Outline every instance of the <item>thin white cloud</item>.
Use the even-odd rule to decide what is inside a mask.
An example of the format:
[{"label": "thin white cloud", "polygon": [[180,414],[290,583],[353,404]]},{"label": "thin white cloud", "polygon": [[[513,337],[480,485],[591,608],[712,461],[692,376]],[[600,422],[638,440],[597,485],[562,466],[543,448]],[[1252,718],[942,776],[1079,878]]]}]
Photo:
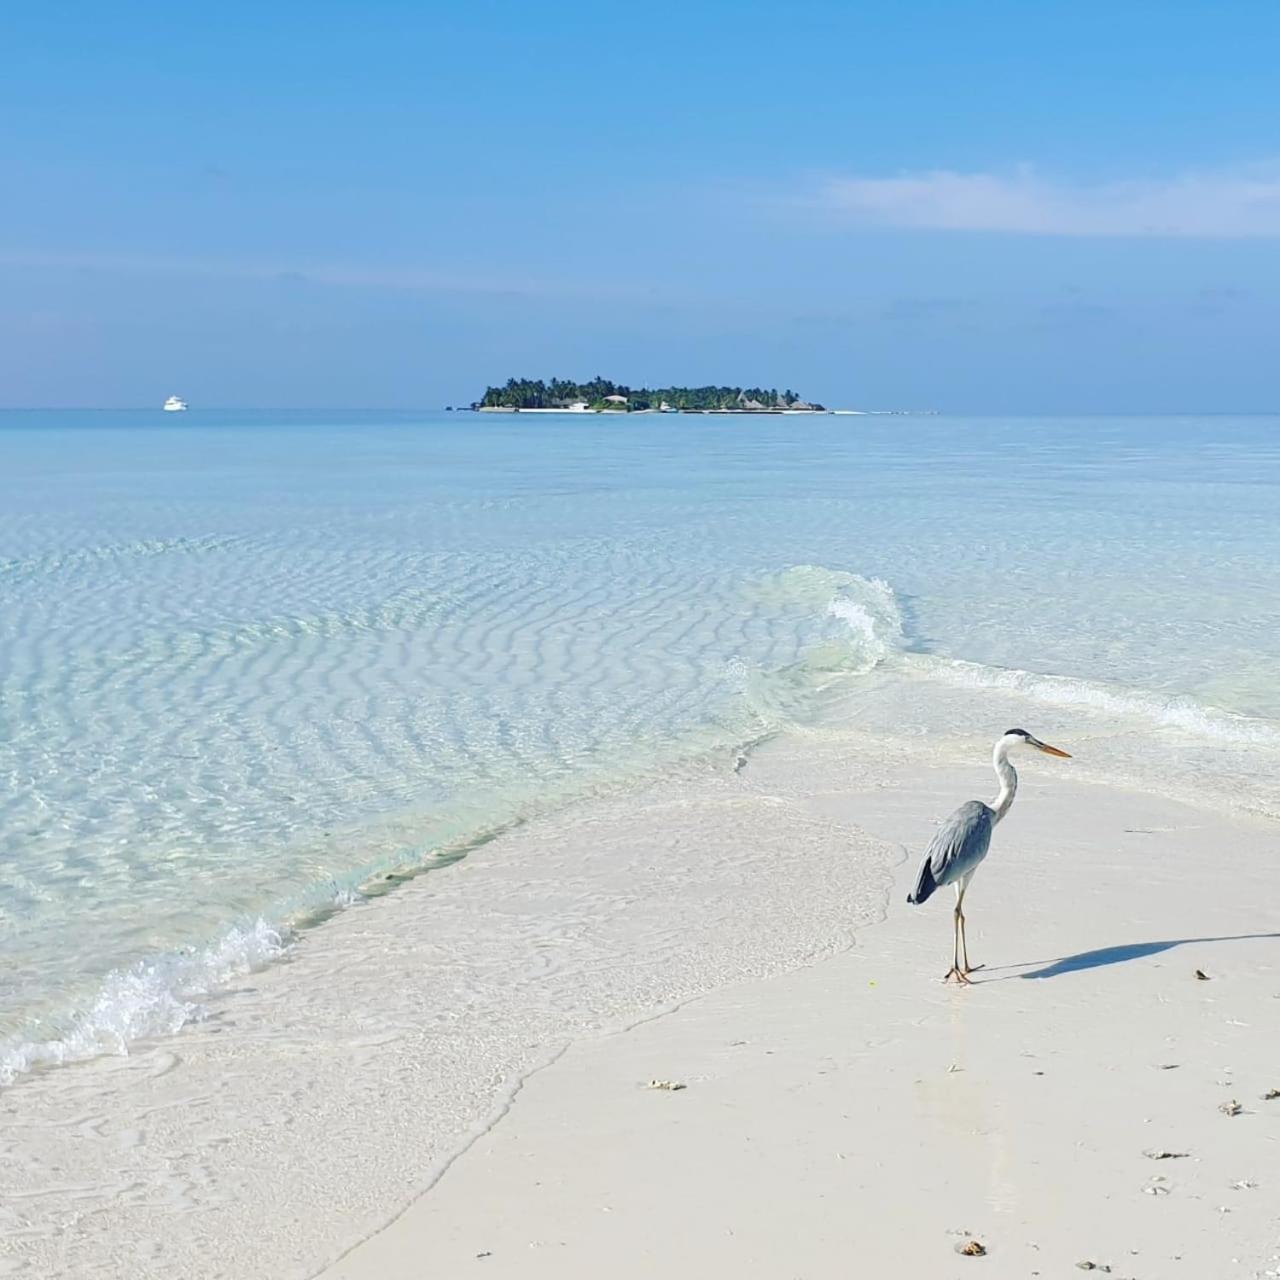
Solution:
[{"label": "thin white cloud", "polygon": [[1123,237],[1280,238],[1280,166],[1245,170],[1190,172],[1163,179],[1136,179],[1088,184],[1051,179],[1025,167],[1008,174],[939,170],[885,177],[850,176],[827,180],[818,192],[819,205],[861,225],[960,231],[989,231],[1051,236]]},{"label": "thin white cloud", "polygon": [[513,275],[472,275],[407,268],[402,269],[291,262],[263,262],[139,255],[91,251],[0,250],[0,266],[86,270],[130,275],[276,281],[288,283],[414,292],[512,295],[570,293],[576,288],[567,282],[547,281]]}]

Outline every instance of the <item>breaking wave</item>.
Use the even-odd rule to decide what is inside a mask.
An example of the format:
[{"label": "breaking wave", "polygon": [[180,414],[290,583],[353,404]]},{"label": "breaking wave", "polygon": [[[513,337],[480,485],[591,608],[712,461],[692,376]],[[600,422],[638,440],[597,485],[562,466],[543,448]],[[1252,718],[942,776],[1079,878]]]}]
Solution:
[{"label": "breaking wave", "polygon": [[109,1054],[124,1054],[136,1040],[171,1034],[207,1015],[202,1000],[234,980],[284,956],[290,947],[290,931],[259,920],[251,926],[233,928],[211,946],[151,957],[108,975],[91,1003],[73,1016],[66,1031],[54,1039],[12,1039],[0,1045],[0,1084],[11,1084],[16,1077],[40,1067],[53,1066]]},{"label": "breaking wave", "polygon": [[848,627],[849,670],[855,671],[879,667],[958,688],[998,690],[1044,706],[1093,712],[1123,720],[1137,719],[1185,734],[1227,743],[1280,747],[1280,724],[1212,707],[1183,695],[1162,694],[1109,682],[1002,667],[915,651],[905,631],[904,613],[893,587],[881,579],[807,567],[797,572],[812,589],[828,588],[827,613]]}]

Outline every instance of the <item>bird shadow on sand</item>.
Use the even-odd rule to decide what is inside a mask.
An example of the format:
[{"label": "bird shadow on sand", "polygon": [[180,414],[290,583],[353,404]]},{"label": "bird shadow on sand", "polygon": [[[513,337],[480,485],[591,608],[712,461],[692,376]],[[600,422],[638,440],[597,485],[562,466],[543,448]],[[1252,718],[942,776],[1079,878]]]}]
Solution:
[{"label": "bird shadow on sand", "polygon": [[[1011,978],[1042,979],[1147,958],[1185,945],[1223,943],[1232,941],[1280,939],[1280,932],[1266,932],[1249,934],[1213,937],[1172,939],[1120,945],[1092,950],[1046,962],[1029,962],[1034,965],[1028,972],[1006,972],[996,978],[994,968],[988,981],[997,981]],[[1000,966],[1007,970],[1026,969],[1025,965]]]}]

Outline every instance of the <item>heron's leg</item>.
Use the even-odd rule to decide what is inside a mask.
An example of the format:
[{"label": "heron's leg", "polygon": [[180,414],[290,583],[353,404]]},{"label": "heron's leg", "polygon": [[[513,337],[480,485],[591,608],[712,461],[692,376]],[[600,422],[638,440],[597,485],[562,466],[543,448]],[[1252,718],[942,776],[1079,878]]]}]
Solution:
[{"label": "heron's leg", "polygon": [[949,981],[953,976],[958,976],[960,972],[959,939],[959,907],[957,898],[957,904],[953,911],[953,963],[951,968],[944,976],[943,982]]},{"label": "heron's leg", "polygon": [[971,966],[969,960],[967,952],[966,918],[963,912],[963,902],[967,887],[967,880],[962,887],[958,889],[956,910],[961,956],[963,960],[962,972],[966,975],[985,966]]},{"label": "heron's leg", "polygon": [[953,976],[959,984],[969,984],[969,980],[966,975],[967,963],[964,969],[961,965],[961,946],[963,917],[961,911],[961,903],[963,891],[958,883],[956,889],[957,898],[953,914],[953,966],[944,977],[943,982],[949,981]]}]

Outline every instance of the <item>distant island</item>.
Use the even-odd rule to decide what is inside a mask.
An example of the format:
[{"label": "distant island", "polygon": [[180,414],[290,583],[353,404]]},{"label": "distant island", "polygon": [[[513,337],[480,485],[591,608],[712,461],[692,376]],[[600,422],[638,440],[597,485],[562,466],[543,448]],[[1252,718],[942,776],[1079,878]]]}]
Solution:
[{"label": "distant island", "polygon": [[481,411],[604,412],[783,413],[826,412],[823,405],[806,400],[789,390],[719,386],[648,388],[633,388],[598,377],[584,384],[555,378],[548,381],[510,378],[504,386],[489,386],[481,399],[470,406]]}]

